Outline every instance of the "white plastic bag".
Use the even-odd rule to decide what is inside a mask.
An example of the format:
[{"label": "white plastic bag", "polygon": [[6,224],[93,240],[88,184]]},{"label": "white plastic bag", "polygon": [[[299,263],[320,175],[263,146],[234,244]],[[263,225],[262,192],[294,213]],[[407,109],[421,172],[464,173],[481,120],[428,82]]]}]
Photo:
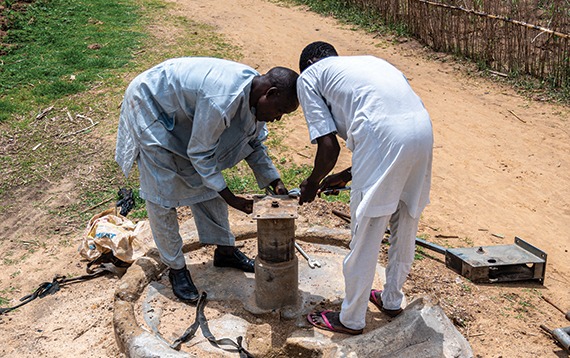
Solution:
[{"label": "white plastic bag", "polygon": [[140,221],[136,224],[117,213],[114,207],[93,216],[88,223],[79,248],[79,252],[81,256],[90,261],[97,259],[103,254],[110,252],[117,258],[129,264],[133,262],[138,258],[145,255],[147,251],[155,246],[148,220]]}]

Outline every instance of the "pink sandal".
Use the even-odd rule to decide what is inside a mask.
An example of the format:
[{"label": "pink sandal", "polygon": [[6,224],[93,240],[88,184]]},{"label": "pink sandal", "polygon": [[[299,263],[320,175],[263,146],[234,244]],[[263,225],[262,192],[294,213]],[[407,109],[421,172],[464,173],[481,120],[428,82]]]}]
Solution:
[{"label": "pink sandal", "polygon": [[[327,313],[335,312],[328,310],[312,312],[307,315],[307,319],[311,324],[317,328],[334,332],[348,334],[353,335],[357,335],[363,333],[363,329],[358,330],[354,330],[346,327],[340,323],[340,327],[334,327],[329,321],[326,316]],[[322,323],[316,322],[318,321],[313,320],[313,317],[317,317],[320,316],[322,320]]]},{"label": "pink sandal", "polygon": [[[384,309],[383,304],[380,296],[382,291],[378,290],[372,289],[370,293],[370,296],[369,301],[373,303],[378,309],[385,313],[392,318],[398,316],[402,311],[403,313],[403,309],[401,308],[394,310]],[[380,299],[377,299],[376,293],[380,293],[379,294]]]}]

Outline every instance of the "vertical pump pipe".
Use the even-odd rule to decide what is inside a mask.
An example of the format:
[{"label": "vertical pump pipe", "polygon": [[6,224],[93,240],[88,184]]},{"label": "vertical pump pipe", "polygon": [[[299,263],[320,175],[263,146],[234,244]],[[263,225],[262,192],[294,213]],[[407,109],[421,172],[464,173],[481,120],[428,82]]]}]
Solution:
[{"label": "vertical pump pipe", "polygon": [[295,220],[297,216],[297,200],[286,196],[266,196],[254,204],[254,217],[257,221],[258,253],[255,262],[255,296],[257,307],[264,309],[278,309],[288,306],[295,306],[298,301],[298,260],[295,254]]}]

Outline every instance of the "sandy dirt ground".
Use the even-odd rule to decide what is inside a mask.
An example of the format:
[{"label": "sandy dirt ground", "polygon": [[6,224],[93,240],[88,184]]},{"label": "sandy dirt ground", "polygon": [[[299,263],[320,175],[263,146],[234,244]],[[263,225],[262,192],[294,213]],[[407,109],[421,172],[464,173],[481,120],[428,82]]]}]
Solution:
[{"label": "sandy dirt ground", "polygon": [[[570,325],[563,315],[541,297],[547,297],[566,310],[570,310],[570,169],[570,109],[519,96],[510,88],[476,75],[474,67],[454,62],[449,55],[431,52],[414,41],[365,33],[298,7],[286,6],[262,0],[169,0],[175,5],[173,11],[194,21],[210,24],[231,42],[241,49],[243,62],[263,72],[274,66],[286,66],[298,70],[298,57],[303,47],[312,41],[323,40],[333,43],[341,55],[371,54],[386,59],[405,73],[432,116],[435,139],[431,203],[423,213],[419,235],[443,245],[454,247],[513,244],[516,235],[548,253],[545,283],[474,284],[446,269],[441,255],[434,253],[416,263],[404,290],[410,296],[429,294],[439,299],[446,312],[469,341],[477,357],[560,357],[567,356],[539,327],[540,323],[555,328]],[[111,318],[113,293],[118,281],[112,277],[66,287],[55,295],[33,302],[16,312],[0,317],[0,355],[8,357],[68,357],[82,355],[97,357],[121,356],[114,340]],[[75,253],[79,228],[53,228],[49,240],[69,244],[64,251],[48,245],[28,253],[24,264],[6,262],[40,238],[35,234],[51,224],[39,215],[42,204],[56,210],[77,199],[70,195],[71,184],[62,183],[55,189],[49,189],[19,215],[6,218],[3,227],[15,228],[3,234],[3,250],[10,250],[12,257],[4,254],[0,279],[2,288],[17,281],[21,291],[5,292],[1,296],[13,298],[13,302],[56,273],[81,274],[84,266]],[[301,110],[284,119],[285,125],[276,128],[293,161],[309,164],[316,148],[308,144],[308,135]],[[350,165],[350,153],[344,148],[337,169]]]}]

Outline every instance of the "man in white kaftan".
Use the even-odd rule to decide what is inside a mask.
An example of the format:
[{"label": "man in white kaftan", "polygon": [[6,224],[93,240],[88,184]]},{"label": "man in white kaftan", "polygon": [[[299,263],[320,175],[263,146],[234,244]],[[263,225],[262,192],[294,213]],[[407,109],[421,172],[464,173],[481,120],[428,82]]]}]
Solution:
[{"label": "man in white kaftan", "polygon": [[233,195],[227,186],[221,171],[236,165],[244,158],[252,169],[260,188],[271,186],[279,194],[288,193],[263,144],[267,134],[266,122],[280,120],[282,115],[294,111],[298,106],[295,85],[298,76],[294,71],[281,67],[272,68],[265,76],[245,65],[221,59],[188,57],[168,60],[138,75],[127,88],[121,110],[115,158],[127,177],[136,160],[140,175],[140,197],[145,199],[150,224],[162,261],[170,268],[169,276],[176,296],[187,301],[197,301],[198,293],[187,270],[178,227],[176,207],[187,206],[191,207],[201,243],[218,245],[214,254],[214,265],[241,269],[253,273],[255,263],[234,247],[235,238],[230,229],[227,204],[248,214],[252,211],[252,200]]},{"label": "man in white kaftan", "polygon": [[[322,41],[307,45],[300,58],[301,72],[297,86],[299,99],[307,122],[311,142],[318,145],[313,172],[301,185],[300,203],[312,201],[320,190],[344,186],[352,179],[350,204],[352,238],[349,253],[344,261],[345,295],[340,314],[328,311],[312,313],[308,317],[309,321],[319,328],[352,334],[361,333],[365,325],[365,314],[369,300],[392,317],[400,313],[403,296],[402,287],[411,268],[414,256],[416,233],[421,212],[429,202],[433,139],[431,120],[421,100],[414,92],[401,72],[384,60],[371,56],[338,56],[333,46]],[[391,232],[385,285],[382,291],[371,290],[383,234],[389,224]],[[352,167],[324,178],[335,166],[340,150],[336,135],[345,140],[347,148],[352,152]]]}]

